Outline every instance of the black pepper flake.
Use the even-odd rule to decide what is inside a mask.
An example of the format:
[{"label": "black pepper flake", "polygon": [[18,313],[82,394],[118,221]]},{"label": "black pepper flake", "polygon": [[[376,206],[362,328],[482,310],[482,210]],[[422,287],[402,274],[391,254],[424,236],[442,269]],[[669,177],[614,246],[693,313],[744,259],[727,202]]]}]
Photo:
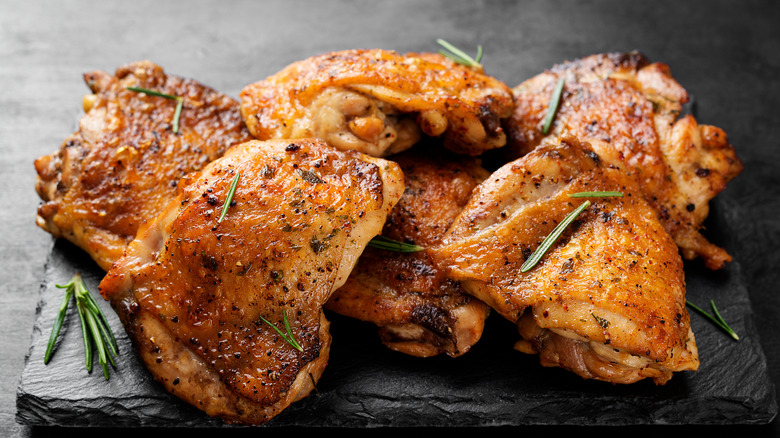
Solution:
[{"label": "black pepper flake", "polygon": [[289,144],[285,147],[285,151],[290,152],[294,152],[299,150],[300,149],[300,145],[292,143],[290,144]]},{"label": "black pepper flake", "polygon": [[174,379],[172,383],[174,384],[172,385],[178,385],[180,381],[178,377]]},{"label": "black pepper flake", "polygon": [[217,270],[219,266],[219,265],[215,257],[207,254],[205,252],[201,252],[201,262],[204,267],[210,270]]},{"label": "black pepper flake", "polygon": [[601,161],[601,160],[599,155],[592,151],[588,151],[587,154],[596,164],[597,165],[599,165]]},{"label": "black pepper flake", "polygon": [[523,258],[523,260],[527,260],[532,254],[531,248],[527,246],[523,246],[521,247],[521,251]]},{"label": "black pepper flake", "polygon": [[695,210],[695,204],[691,203],[687,205],[686,208],[687,211],[692,212]]},{"label": "black pepper flake", "polygon": [[706,168],[700,168],[695,171],[696,175],[703,178],[709,176],[710,173],[710,169]]}]

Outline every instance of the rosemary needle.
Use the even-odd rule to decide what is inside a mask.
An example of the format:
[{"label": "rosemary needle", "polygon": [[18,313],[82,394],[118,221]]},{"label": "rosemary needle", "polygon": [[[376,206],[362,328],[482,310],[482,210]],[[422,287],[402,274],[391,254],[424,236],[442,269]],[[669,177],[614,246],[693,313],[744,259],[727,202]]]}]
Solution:
[{"label": "rosemary needle", "polygon": [[558,82],[550,100],[548,107],[547,113],[544,121],[543,130],[542,129],[543,134],[548,134],[554,118],[560,104],[563,89],[565,82],[564,78],[561,78]]},{"label": "rosemary needle", "polygon": [[437,39],[437,43],[442,46],[448,51],[440,50],[439,53],[459,64],[474,67],[481,68],[482,66],[480,63],[483,53],[482,45],[478,45],[478,51],[476,59],[467,54],[450,43],[442,39]]},{"label": "rosemary needle", "polygon": [[226,214],[234,196],[241,174],[238,172],[232,181],[224,204],[223,205],[221,213],[218,222],[221,222],[224,218]]},{"label": "rosemary needle", "polygon": [[70,282],[64,285],[55,285],[59,288],[65,289],[65,294],[55,321],[44,358],[44,363],[48,363],[53,353],[54,347],[67,311],[71,298],[75,298],[75,306],[80,322],[85,353],[85,365],[88,372],[92,372],[93,358],[93,349],[97,350],[99,362],[103,370],[104,378],[109,379],[108,363],[115,367],[114,356],[118,356],[118,346],[105,316],[100,309],[85,284],[80,274],[76,273],[72,278]]},{"label": "rosemary needle", "polygon": [[[59,335],[67,310],[70,301],[74,293],[73,288],[68,288],[64,296],[59,309],[58,315],[55,321],[44,357],[44,363],[47,364],[50,360],[56,340]],[[57,287],[61,287],[58,284]]]},{"label": "rosemary needle", "polygon": [[591,191],[589,192],[580,192],[569,194],[568,193],[568,197],[573,198],[596,197],[621,197],[624,195],[620,192],[616,191]]},{"label": "rosemary needle", "polygon": [[718,311],[715,305],[714,300],[709,300],[715,316],[711,315],[701,308],[692,303],[686,299],[686,304],[701,314],[726,332],[735,340],[739,340],[739,337],[735,331],[727,324]]},{"label": "rosemary needle", "polygon": [[294,337],[290,327],[289,322],[287,318],[286,311],[283,311],[283,320],[285,328],[287,333],[283,333],[282,331],[270,322],[261,316],[260,315],[260,319],[267,324],[272,328],[287,342],[294,348],[299,351],[304,352],[302,348],[297,342]]},{"label": "rosemary needle", "polygon": [[521,267],[521,272],[525,273],[534,267],[549,250],[558,239],[571,222],[572,222],[590,205],[590,201],[586,201],[565,217],[542,242],[540,246],[536,250],[523,264]]},{"label": "rosemary needle", "polygon": [[417,252],[426,249],[420,246],[397,241],[381,236],[376,236],[367,244],[370,246],[379,249],[400,252]]},{"label": "rosemary needle", "polygon": [[183,98],[179,96],[172,95],[153,90],[146,89],[137,87],[126,87],[127,90],[133,91],[150,95],[164,98],[177,101],[173,118],[172,125],[172,130],[174,134],[177,134],[179,130],[179,123],[182,109],[183,105]]}]

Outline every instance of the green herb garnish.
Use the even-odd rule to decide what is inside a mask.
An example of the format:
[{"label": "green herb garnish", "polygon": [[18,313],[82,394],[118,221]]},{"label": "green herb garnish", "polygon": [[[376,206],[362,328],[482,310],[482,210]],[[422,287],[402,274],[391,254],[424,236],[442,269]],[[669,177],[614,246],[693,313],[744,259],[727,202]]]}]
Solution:
[{"label": "green herb garnish", "polygon": [[241,175],[239,171],[233,179],[230,186],[225,202],[224,202],[220,216],[218,220],[218,223],[223,220],[229,208],[235,193]]},{"label": "green herb garnish", "polygon": [[173,133],[177,134],[179,130],[179,123],[182,109],[183,105],[183,98],[179,96],[172,95],[153,90],[135,87],[126,87],[127,90],[133,91],[150,95],[164,98],[177,101],[176,105],[173,119],[172,123],[173,127]]},{"label": "green herb garnish", "polygon": [[449,51],[440,50],[439,53],[457,63],[465,66],[481,68],[483,66],[480,64],[483,53],[482,45],[478,45],[478,51],[476,59],[473,58],[464,52],[448,42],[442,39],[437,39],[437,43],[447,49]]},{"label": "green herb garnish", "polygon": [[58,315],[55,321],[44,358],[45,365],[49,362],[53,353],[55,344],[64,320],[71,297],[75,297],[76,308],[80,320],[85,351],[86,370],[91,373],[93,362],[93,345],[97,349],[99,362],[102,368],[105,378],[109,380],[108,363],[115,367],[114,356],[118,356],[118,346],[107,320],[86,286],[80,274],[76,273],[72,278],[70,282],[64,285],[56,285],[57,288],[65,289],[65,295],[61,304]]},{"label": "green herb garnish", "polygon": [[286,311],[283,310],[283,320],[285,328],[287,333],[284,333],[274,325],[260,315],[260,319],[271,327],[287,342],[294,348],[303,353],[302,347],[298,344],[293,335],[287,318]]},{"label": "green herb garnish", "polygon": [[315,171],[299,169],[299,174],[301,175],[302,179],[312,184],[321,184],[325,182],[314,172]]},{"label": "green herb garnish", "polygon": [[417,252],[426,249],[420,246],[397,241],[381,236],[375,236],[368,244],[369,246],[380,249],[399,252]]},{"label": "green herb garnish", "polygon": [[624,195],[620,192],[616,191],[593,191],[589,192],[580,192],[569,194],[567,195],[572,198],[597,197],[621,197]]},{"label": "green herb garnish", "polygon": [[534,267],[549,250],[562,234],[564,231],[579,215],[583,211],[590,205],[590,201],[586,201],[578,207],[578,208],[567,215],[542,242],[540,246],[536,250],[524,263],[521,267],[521,272],[525,273]]},{"label": "green herb garnish", "polygon": [[714,300],[710,300],[711,306],[713,310],[714,316],[708,313],[699,307],[692,303],[686,299],[686,303],[687,305],[700,313],[719,327],[725,331],[735,340],[739,340],[739,338],[735,331],[727,324],[718,311],[715,305]]},{"label": "green herb garnish", "polygon": [[609,321],[592,313],[591,314],[596,321],[602,328],[606,329],[609,327],[610,323]]},{"label": "green herb garnish", "polygon": [[565,82],[564,78],[561,78],[558,82],[548,105],[548,110],[544,121],[543,130],[543,134],[548,134],[554,118],[560,104],[563,89]]}]

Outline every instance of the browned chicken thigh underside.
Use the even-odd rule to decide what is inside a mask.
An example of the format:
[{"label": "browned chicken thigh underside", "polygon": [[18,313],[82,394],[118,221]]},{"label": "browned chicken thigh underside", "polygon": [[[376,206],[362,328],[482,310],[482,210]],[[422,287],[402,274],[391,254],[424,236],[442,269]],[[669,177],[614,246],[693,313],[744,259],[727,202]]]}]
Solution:
[{"label": "browned chicken thigh underside", "polygon": [[[381,232],[387,215],[403,192],[403,176],[396,164],[353,152],[340,152],[318,140],[250,142],[235,147],[188,180],[177,197],[156,220],[143,227],[100,284],[100,293],[112,303],[141,357],[155,378],[168,390],[209,414],[229,421],[252,424],[264,423],[292,402],[307,395],[327,365],[330,337],[322,307],[334,290],[343,284],[368,241]],[[277,333],[274,326],[284,334],[287,323],[300,350]],[[234,179],[238,182],[232,200],[227,197]],[[219,220],[226,202],[228,206],[223,220]]]},{"label": "browned chicken thigh underside", "polygon": [[[742,171],[742,164],[722,129],[707,125],[699,125],[691,115],[680,117],[683,104],[689,100],[688,92],[671,76],[669,67],[661,63],[652,63],[638,53],[600,54],[561,64],[522,83],[513,90],[517,108],[505,125],[509,141],[502,155],[511,160],[531,151],[547,136],[571,135],[590,143],[602,159],[614,164],[633,176],[650,204],[656,211],[662,223],[675,240],[686,259],[701,258],[710,269],[718,269],[732,259],[726,251],[708,241],[700,232],[709,211],[709,201],[725,188],[726,184]],[[554,88],[562,78],[566,81],[554,121],[547,135],[541,131]]]}]

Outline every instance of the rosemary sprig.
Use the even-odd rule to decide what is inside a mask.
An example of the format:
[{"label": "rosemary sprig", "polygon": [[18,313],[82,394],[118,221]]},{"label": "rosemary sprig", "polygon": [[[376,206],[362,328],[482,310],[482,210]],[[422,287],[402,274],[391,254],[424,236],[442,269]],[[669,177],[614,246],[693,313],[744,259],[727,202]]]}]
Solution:
[{"label": "rosemary sprig", "polygon": [[701,308],[692,303],[686,299],[686,304],[690,307],[697,311],[716,325],[726,332],[735,340],[739,340],[739,337],[735,331],[727,324],[718,311],[713,299],[709,301],[713,310],[714,315],[715,316],[711,315]]},{"label": "rosemary sprig", "polygon": [[478,44],[476,60],[450,43],[442,39],[437,39],[437,43],[447,49],[447,51],[443,50],[439,50],[439,53],[457,63],[465,66],[481,68],[482,66],[480,63],[482,58],[483,52],[482,46]]},{"label": "rosemary sprig", "polygon": [[302,348],[295,339],[290,327],[288,319],[285,311],[283,309],[283,320],[285,328],[287,333],[284,333],[278,328],[270,322],[261,316],[259,318],[271,327],[287,342],[294,348],[299,351],[304,352]]},{"label": "rosemary sprig", "polygon": [[565,78],[561,78],[558,82],[555,88],[550,101],[548,107],[547,113],[544,121],[543,130],[542,129],[543,134],[548,134],[554,118],[560,104],[561,97],[565,82]]},{"label": "rosemary sprig", "polygon": [[228,192],[227,197],[223,206],[218,222],[221,222],[224,218],[226,214],[234,196],[241,174],[238,172],[232,181]]},{"label": "rosemary sprig", "polygon": [[549,250],[558,239],[564,231],[579,215],[583,211],[590,205],[590,201],[586,201],[565,217],[542,242],[540,246],[536,250],[524,263],[521,267],[521,272],[525,273],[534,267]]},{"label": "rosemary sprig", "polygon": [[153,90],[146,89],[137,87],[126,87],[127,90],[143,93],[154,96],[166,98],[167,99],[176,100],[176,105],[173,119],[172,123],[173,127],[173,133],[177,134],[179,130],[179,123],[183,105],[183,98],[179,96],[172,95]]},{"label": "rosemary sprig", "polygon": [[85,352],[86,370],[91,373],[93,362],[93,344],[98,353],[98,360],[103,370],[104,378],[109,379],[108,363],[115,367],[114,356],[118,356],[118,346],[105,316],[100,309],[85,284],[80,274],[76,273],[72,278],[70,282],[64,285],[56,285],[57,288],[65,289],[65,294],[52,330],[47,348],[44,357],[44,363],[48,364],[53,353],[55,344],[60,332],[71,298],[75,297],[76,310],[80,321]]},{"label": "rosemary sprig", "polygon": [[589,192],[580,192],[569,194],[568,193],[568,197],[574,198],[597,197],[621,197],[624,195],[620,192],[616,191],[591,191]]},{"label": "rosemary sprig", "polygon": [[417,245],[396,241],[380,235],[373,238],[368,244],[369,246],[380,249],[399,252],[417,252],[426,249]]}]

